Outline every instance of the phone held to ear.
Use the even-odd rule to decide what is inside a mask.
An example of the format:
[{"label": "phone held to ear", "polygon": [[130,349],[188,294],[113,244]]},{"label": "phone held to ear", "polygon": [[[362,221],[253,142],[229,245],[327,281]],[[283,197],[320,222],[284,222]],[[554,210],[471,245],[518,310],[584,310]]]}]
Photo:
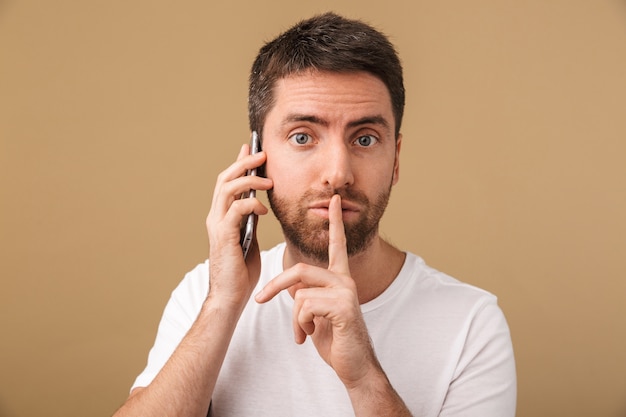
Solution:
[{"label": "phone held to ear", "polygon": [[[244,220],[242,223],[240,242],[243,252],[244,259],[246,258],[254,236],[254,229],[257,217],[254,213],[250,213]],[[257,154],[260,150],[260,140],[256,131],[253,131],[250,146],[250,154]],[[252,189],[242,195],[242,198],[256,198],[256,190]],[[257,168],[255,168],[247,171],[246,175],[257,176]]]}]

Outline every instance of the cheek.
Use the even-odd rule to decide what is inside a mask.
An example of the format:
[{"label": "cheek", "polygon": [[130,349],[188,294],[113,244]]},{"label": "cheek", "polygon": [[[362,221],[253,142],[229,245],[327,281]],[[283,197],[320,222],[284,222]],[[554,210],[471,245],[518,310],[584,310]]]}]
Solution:
[{"label": "cheek", "polygon": [[268,178],[272,179],[274,192],[282,197],[293,196],[296,191],[304,187],[304,180],[302,176],[302,169],[298,169],[297,165],[292,161],[273,160],[268,158],[265,169],[265,173]]},{"label": "cheek", "polygon": [[393,166],[388,164],[382,165],[383,164],[378,165],[370,163],[359,167],[358,169],[354,169],[355,182],[358,187],[363,188],[363,187],[376,189],[382,186],[389,186],[393,177]]}]

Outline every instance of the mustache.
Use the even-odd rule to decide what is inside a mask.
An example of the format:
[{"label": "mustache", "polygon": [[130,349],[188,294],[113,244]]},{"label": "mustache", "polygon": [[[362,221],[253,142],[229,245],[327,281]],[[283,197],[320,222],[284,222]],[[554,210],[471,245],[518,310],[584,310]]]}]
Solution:
[{"label": "mustache", "polygon": [[330,200],[336,193],[340,196],[342,200],[346,200],[357,203],[363,204],[367,204],[369,201],[366,195],[360,191],[349,188],[342,188],[340,189],[330,189],[321,191],[315,190],[307,190],[302,196],[302,200]]}]

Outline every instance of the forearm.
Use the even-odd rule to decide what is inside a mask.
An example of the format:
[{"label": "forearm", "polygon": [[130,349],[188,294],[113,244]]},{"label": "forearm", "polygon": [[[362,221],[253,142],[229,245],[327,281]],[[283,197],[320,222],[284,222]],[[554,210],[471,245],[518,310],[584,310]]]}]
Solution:
[{"label": "forearm", "polygon": [[200,314],[191,328],[157,376],[148,387],[136,390],[114,417],[155,415],[170,416],[206,416],[216,381],[237,322],[241,313],[241,309],[218,306],[213,303],[205,302]]},{"label": "forearm", "polygon": [[356,417],[374,417],[381,416],[410,417],[411,414],[404,402],[392,386],[381,368],[379,368],[357,385],[347,388]]}]

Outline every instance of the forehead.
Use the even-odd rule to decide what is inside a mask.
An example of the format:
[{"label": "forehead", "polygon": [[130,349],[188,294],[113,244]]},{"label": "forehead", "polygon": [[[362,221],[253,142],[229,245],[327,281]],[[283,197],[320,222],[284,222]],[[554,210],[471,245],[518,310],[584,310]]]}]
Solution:
[{"label": "forehead", "polygon": [[384,83],[378,78],[366,72],[337,73],[333,72],[306,72],[279,79],[275,85],[274,94],[274,105],[268,115],[268,120],[285,117],[290,114],[312,114],[337,119],[378,115],[383,117],[393,124],[393,117],[390,93]]}]

